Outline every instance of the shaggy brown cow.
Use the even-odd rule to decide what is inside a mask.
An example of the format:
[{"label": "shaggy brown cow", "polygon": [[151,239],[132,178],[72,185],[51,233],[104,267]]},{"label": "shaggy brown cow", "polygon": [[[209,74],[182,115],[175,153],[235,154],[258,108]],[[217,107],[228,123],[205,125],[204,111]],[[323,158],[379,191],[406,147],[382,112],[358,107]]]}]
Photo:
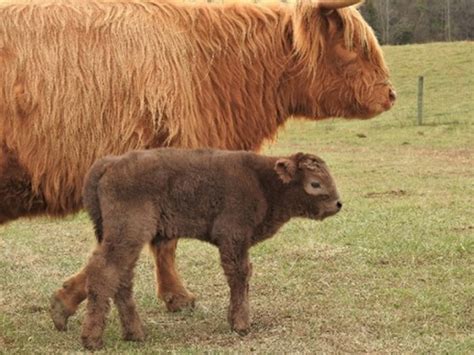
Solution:
[{"label": "shaggy brown cow", "polygon": [[252,267],[249,261],[248,248],[273,236],[279,228],[293,217],[302,217],[321,220],[338,212],[342,207],[336,187],[325,163],[317,156],[299,153],[287,158],[267,157],[248,152],[239,152],[163,148],[147,151],[134,151],[122,156],[105,157],[94,164],[86,179],[84,191],[84,205],[94,224],[99,244],[86,267],[87,291],[87,311],[82,330],[83,345],[90,349],[101,348],[106,315],[109,308],[109,298],[113,298],[120,316],[125,340],[143,340],[144,334],[132,295],[133,270],[144,244],[149,243],[155,245],[184,236],[206,241],[218,247],[222,264],[230,289],[230,303],[228,319],[232,328],[240,334],[249,331],[249,313],[248,290]]},{"label": "shaggy brown cow", "polygon": [[[172,3],[165,1],[64,0],[10,1],[0,4],[0,223],[21,217],[45,214],[59,216],[81,209],[81,192],[85,174],[96,159],[109,154],[121,154],[132,149],[166,146],[258,150],[266,138],[270,140],[289,117],[300,116],[316,120],[334,116],[368,118],[390,109],[396,97],[388,81],[388,72],[379,46],[372,31],[354,7],[347,7],[358,0],[301,2],[296,8],[284,5],[260,6],[249,4],[205,5]],[[184,287],[175,268],[175,240],[153,247],[157,265],[158,293],[171,311],[193,302],[194,298]],[[53,310],[57,327],[64,330],[68,314],[73,314],[85,294],[84,274],[80,273],[67,281],[64,287],[56,293]]]}]

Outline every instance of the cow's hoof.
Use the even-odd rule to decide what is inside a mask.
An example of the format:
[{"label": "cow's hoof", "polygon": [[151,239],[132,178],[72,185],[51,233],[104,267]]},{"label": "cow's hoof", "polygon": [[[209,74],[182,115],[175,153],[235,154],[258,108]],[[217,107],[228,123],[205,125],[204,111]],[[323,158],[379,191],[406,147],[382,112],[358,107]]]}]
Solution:
[{"label": "cow's hoof", "polygon": [[171,312],[175,312],[180,311],[186,309],[191,309],[195,307],[195,302],[196,298],[193,294],[189,293],[185,294],[175,294],[167,293],[160,297],[165,301],[167,310]]},{"label": "cow's hoof", "polygon": [[88,337],[82,336],[81,338],[83,346],[87,349],[90,350],[98,350],[102,348],[104,344],[102,338],[92,337]]},{"label": "cow's hoof", "polygon": [[72,314],[67,310],[65,306],[59,297],[58,298],[56,293],[50,298],[50,313],[51,317],[56,329],[60,331],[67,331],[67,323],[68,319]]}]

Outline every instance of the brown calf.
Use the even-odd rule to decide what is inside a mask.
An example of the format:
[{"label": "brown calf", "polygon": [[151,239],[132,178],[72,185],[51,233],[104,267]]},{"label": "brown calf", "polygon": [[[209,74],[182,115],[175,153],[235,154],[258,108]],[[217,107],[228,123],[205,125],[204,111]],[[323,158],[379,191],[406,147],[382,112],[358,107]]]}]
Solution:
[{"label": "brown calf", "polygon": [[84,205],[93,221],[99,244],[86,267],[87,291],[87,311],[82,330],[83,345],[90,349],[101,348],[106,315],[109,308],[109,298],[113,298],[120,316],[125,340],[143,340],[144,334],[132,295],[133,270],[143,246],[148,243],[154,245],[184,236],[206,241],[218,247],[222,264],[230,289],[230,304],[228,318],[231,328],[242,335],[249,331],[248,285],[252,267],[249,261],[248,248],[274,235],[281,226],[293,217],[302,217],[321,220],[338,212],[342,207],[336,187],[325,163],[314,155],[299,153],[287,158],[267,157],[247,152],[233,152],[213,150],[162,149],[147,151],[135,151],[122,156],[110,156],[96,162],[87,176],[84,191]]},{"label": "brown calf", "polygon": [[[390,109],[396,99],[382,51],[372,30],[355,7],[362,0],[300,0],[297,5],[279,4],[201,4],[169,0],[43,0],[39,1],[0,0],[0,224],[22,217],[42,215],[61,216],[81,210],[84,178],[94,161],[106,155],[119,155],[131,150],[161,147],[210,148],[257,151],[265,141],[273,139],[287,120],[296,117],[317,120],[331,117],[368,118]],[[175,267],[176,239],[153,246],[159,295],[169,310],[175,311],[194,304],[194,296],[186,290]],[[81,272],[66,281],[53,297],[52,313],[56,328],[64,330],[69,315],[74,313],[85,294],[85,274]]]}]

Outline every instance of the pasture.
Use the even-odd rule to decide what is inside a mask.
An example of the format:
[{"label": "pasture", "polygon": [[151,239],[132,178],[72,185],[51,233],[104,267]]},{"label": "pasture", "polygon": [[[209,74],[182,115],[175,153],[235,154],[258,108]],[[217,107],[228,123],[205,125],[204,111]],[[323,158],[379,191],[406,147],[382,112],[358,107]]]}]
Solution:
[{"label": "pasture", "polygon": [[[273,143],[265,145],[264,153],[279,155],[301,151],[317,153],[327,161],[337,181],[344,203],[343,212],[321,223],[297,219],[286,225],[276,236],[251,250],[254,274],[251,280],[250,297],[252,320],[251,333],[244,338],[231,333],[227,321],[228,288],[219,264],[217,250],[199,241],[179,241],[177,261],[186,284],[199,298],[194,311],[169,314],[155,296],[152,259],[144,252],[137,268],[135,292],[140,314],[146,327],[147,339],[144,343],[129,343],[121,340],[118,316],[114,308],[110,315],[103,352],[150,353],[158,351],[201,352],[205,351],[288,352],[473,353],[474,347],[474,44],[460,43],[384,47],[399,99],[392,111],[370,121],[333,120],[321,122],[291,121]],[[94,244],[92,227],[86,215],[82,213],[62,220],[43,219],[20,220],[0,228],[0,353],[60,353],[81,351],[80,328],[84,307],[69,321],[69,330],[63,334],[55,330],[48,315],[49,297],[65,278],[77,271],[85,262]],[[425,75],[425,125],[416,126],[416,92],[418,75]]]}]

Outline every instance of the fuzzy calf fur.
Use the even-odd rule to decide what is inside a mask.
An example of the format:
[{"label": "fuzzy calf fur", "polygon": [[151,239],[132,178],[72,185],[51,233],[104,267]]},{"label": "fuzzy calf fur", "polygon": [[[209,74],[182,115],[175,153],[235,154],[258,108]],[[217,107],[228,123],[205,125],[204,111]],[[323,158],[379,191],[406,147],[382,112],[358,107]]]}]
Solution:
[{"label": "fuzzy calf fur", "polygon": [[338,212],[342,205],[334,182],[325,163],[317,156],[299,153],[289,157],[267,157],[248,152],[233,152],[214,150],[191,150],[164,148],[146,151],[134,151],[122,156],[110,156],[96,162],[88,174],[84,190],[84,205],[93,221],[99,244],[86,267],[87,287],[87,310],[82,329],[82,342],[87,349],[101,348],[106,315],[109,309],[109,298],[113,299],[117,307],[122,325],[124,340],[143,340],[144,334],[132,295],[133,270],[145,243],[155,244],[185,236],[207,241],[219,248],[221,263],[230,288],[230,304],[228,318],[231,328],[242,335],[249,330],[249,314],[248,285],[252,267],[249,261],[248,249],[257,243],[274,235],[281,226],[294,216],[321,220]]}]

